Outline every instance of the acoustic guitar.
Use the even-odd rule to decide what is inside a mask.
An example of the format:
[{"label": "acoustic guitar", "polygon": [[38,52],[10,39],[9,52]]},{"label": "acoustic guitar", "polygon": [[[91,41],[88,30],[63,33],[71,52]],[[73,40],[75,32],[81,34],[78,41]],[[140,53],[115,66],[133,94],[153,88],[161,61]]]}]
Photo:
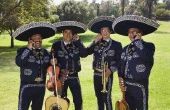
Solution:
[{"label": "acoustic guitar", "polygon": [[117,101],[116,102],[115,106],[115,110],[129,110],[129,106],[125,99],[125,91],[122,91],[122,99]]}]

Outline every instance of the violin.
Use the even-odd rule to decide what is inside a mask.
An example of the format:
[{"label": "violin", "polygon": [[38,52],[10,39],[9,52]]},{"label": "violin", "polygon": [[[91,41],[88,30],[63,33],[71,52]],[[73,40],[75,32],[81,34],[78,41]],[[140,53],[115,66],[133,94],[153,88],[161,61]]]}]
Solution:
[{"label": "violin", "polygon": [[47,80],[47,89],[52,92],[54,91],[55,92],[60,92],[61,93],[62,88],[62,84],[58,77],[59,77],[60,69],[55,63],[54,57],[54,53],[52,53],[52,58],[53,56],[52,61],[53,59],[52,63],[53,61],[53,65],[48,67],[47,69],[47,73],[49,76],[49,80]]},{"label": "violin", "polygon": [[[56,68],[55,72],[54,71],[53,66],[49,66],[47,70],[47,73],[50,77],[48,81],[47,79],[47,89],[50,91],[54,91],[56,87],[55,88],[56,83],[55,85],[55,78],[56,80],[56,82],[59,90],[61,87],[61,83],[60,85],[61,82],[58,78],[60,70],[58,66],[54,67]],[[56,74],[56,79],[55,77],[54,73]]]}]

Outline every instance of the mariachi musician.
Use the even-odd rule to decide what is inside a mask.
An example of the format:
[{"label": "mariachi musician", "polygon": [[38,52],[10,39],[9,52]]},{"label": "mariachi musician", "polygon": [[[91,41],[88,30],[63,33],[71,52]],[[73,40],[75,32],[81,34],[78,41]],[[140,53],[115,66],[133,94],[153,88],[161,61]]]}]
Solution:
[{"label": "mariachi musician", "polygon": [[110,34],[114,34],[114,32],[112,28],[112,24],[115,18],[110,16],[101,16],[92,20],[88,25],[89,30],[98,34],[96,37],[96,38],[88,48],[87,46],[87,53],[90,54],[88,55],[93,54],[93,60],[94,80],[94,86],[95,94],[97,98],[98,108],[98,110],[104,110],[104,109],[106,105],[106,110],[112,110],[112,102],[111,95],[113,79],[113,73],[118,70],[118,73],[120,69],[119,68],[120,57],[122,49],[121,43],[111,39],[110,36]]},{"label": "mariachi musician", "polygon": [[47,50],[42,47],[42,39],[44,39],[53,36],[55,33],[55,28],[52,24],[44,22],[35,22],[19,27],[13,34],[13,38],[14,36],[17,40],[24,41],[28,41],[28,45],[25,47],[18,49],[16,59],[16,63],[20,68],[20,76],[21,80],[20,85],[18,110],[28,110],[29,108],[30,103],[32,103],[32,110],[42,110],[42,106],[45,93],[45,92],[46,71],[50,61],[50,56]]},{"label": "mariachi musician", "polygon": [[57,60],[58,64],[59,67],[61,72],[60,71],[59,79],[63,82],[62,97],[67,97],[67,91],[68,87],[69,87],[73,96],[73,100],[75,108],[75,110],[82,110],[82,98],[80,82],[79,80],[78,73],[81,70],[80,57],[85,57],[86,53],[86,50],[84,46],[79,38],[78,33],[84,33],[86,30],[86,26],[82,23],[74,21],[64,21],[55,23],[54,24],[57,30],[57,33],[62,33],[63,37],[63,39],[54,43],[53,42],[52,49],[50,49],[54,51],[54,56]]},{"label": "mariachi musician", "polygon": [[126,88],[125,96],[125,100],[127,101],[130,110],[148,110],[148,91],[149,79],[150,73],[154,63],[154,57],[155,47],[153,43],[144,41],[142,38],[142,36],[149,34],[155,31],[159,26],[159,24],[153,20],[141,16],[133,15],[125,15],[116,19],[114,23],[113,24],[113,28],[115,32],[121,35],[128,36],[131,42],[130,44],[124,47],[121,56],[121,72],[119,73],[120,85],[121,90],[124,91]]}]

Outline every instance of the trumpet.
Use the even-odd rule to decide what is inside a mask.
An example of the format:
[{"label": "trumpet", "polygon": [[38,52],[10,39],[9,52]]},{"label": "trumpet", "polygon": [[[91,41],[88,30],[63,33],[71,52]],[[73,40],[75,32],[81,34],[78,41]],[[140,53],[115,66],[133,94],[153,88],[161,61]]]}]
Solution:
[{"label": "trumpet", "polygon": [[103,93],[107,93],[108,92],[106,88],[107,83],[108,81],[108,77],[106,77],[106,68],[108,67],[108,63],[103,61],[102,60],[103,65],[102,74],[102,82],[103,88],[101,92]]}]

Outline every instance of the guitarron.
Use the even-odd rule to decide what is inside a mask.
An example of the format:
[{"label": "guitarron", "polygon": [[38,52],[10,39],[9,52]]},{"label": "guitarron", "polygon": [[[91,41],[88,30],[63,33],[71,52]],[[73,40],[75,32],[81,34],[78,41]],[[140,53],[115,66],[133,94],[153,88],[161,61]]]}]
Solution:
[{"label": "guitarron", "polygon": [[129,110],[129,106],[125,99],[125,91],[122,91],[122,96],[123,96],[121,100],[116,101],[115,108],[115,110]]}]

